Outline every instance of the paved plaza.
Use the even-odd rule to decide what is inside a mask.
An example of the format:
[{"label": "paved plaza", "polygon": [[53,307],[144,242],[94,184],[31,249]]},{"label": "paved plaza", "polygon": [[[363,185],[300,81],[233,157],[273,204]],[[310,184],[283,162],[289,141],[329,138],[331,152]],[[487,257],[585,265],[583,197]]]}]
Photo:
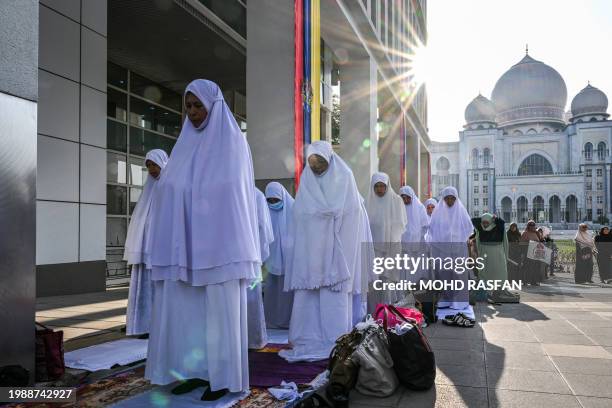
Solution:
[{"label": "paved plaza", "polygon": [[[435,388],[427,392],[415,392],[402,389],[390,398],[376,399],[353,394],[350,406],[355,408],[378,407],[582,407],[612,407],[612,287],[596,285],[575,285],[571,274],[560,274],[538,287],[527,287],[521,294],[521,304],[494,306],[478,303],[476,310],[478,325],[470,329],[447,327],[440,324],[433,325],[425,329],[435,353],[438,369]],[[127,299],[127,288],[117,288],[101,293],[38,299],[37,320],[64,331],[67,339],[66,349],[69,350],[122,337],[121,328],[124,324]]]}]

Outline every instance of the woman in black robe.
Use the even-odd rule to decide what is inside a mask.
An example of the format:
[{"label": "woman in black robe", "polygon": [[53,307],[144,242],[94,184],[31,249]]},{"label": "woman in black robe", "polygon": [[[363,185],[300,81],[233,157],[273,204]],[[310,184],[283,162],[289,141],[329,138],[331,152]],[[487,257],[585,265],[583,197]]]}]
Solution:
[{"label": "woman in black robe", "polygon": [[595,238],[595,244],[598,251],[597,260],[600,279],[602,283],[609,283],[612,279],[612,235],[608,227],[602,227],[599,233]]},{"label": "woman in black robe", "polygon": [[544,279],[544,264],[540,261],[528,258],[527,255],[529,245],[529,241],[541,242],[542,238],[536,229],[536,222],[530,219],[527,223],[525,231],[522,233],[520,241],[521,246],[522,260],[520,273],[523,283],[539,286]]},{"label": "woman in black robe", "polygon": [[593,271],[593,254],[598,253],[594,242],[589,232],[587,224],[581,223],[575,237],[576,251],[575,282],[579,284],[584,283],[593,283],[592,279]]},{"label": "woman in black robe", "polygon": [[519,245],[521,235],[516,222],[511,223],[508,232],[507,230],[508,252],[507,266],[508,272],[508,279],[511,281],[518,281],[522,278],[519,274],[519,267],[521,260],[521,249]]}]

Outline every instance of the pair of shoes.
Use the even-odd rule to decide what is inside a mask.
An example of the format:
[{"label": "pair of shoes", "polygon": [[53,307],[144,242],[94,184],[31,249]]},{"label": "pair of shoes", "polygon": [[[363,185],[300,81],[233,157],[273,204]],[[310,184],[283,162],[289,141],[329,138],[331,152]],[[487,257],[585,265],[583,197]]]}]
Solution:
[{"label": "pair of shoes", "polygon": [[171,391],[172,394],[177,395],[185,394],[190,392],[197,388],[202,387],[209,387],[210,383],[205,380],[197,378],[191,378],[193,379],[188,379],[181,382],[178,386],[174,387]]},{"label": "pair of shoes", "polygon": [[443,324],[451,326],[467,327],[468,328],[474,327],[475,323],[475,320],[468,317],[462,313],[458,313],[455,315],[447,315],[442,321]]},{"label": "pair of shoes", "polygon": [[228,389],[223,389],[215,391],[211,391],[210,386],[203,394],[201,398],[201,401],[215,401],[221,398],[230,392]]}]

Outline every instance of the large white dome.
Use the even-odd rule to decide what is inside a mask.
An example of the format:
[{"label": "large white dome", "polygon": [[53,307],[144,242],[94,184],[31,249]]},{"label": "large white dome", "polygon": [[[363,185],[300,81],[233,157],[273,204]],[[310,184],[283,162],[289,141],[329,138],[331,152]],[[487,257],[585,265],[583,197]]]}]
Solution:
[{"label": "large white dome", "polygon": [[567,99],[567,87],[561,75],[553,68],[526,55],[521,61],[513,66],[500,77],[493,90],[491,99],[495,107],[497,114],[496,120],[499,126],[537,122],[552,122],[564,124],[563,114]]},{"label": "large white dome", "polygon": [[573,98],[571,105],[571,110],[573,117],[592,114],[601,114],[606,115],[608,104],[608,99],[604,92],[589,84]]}]

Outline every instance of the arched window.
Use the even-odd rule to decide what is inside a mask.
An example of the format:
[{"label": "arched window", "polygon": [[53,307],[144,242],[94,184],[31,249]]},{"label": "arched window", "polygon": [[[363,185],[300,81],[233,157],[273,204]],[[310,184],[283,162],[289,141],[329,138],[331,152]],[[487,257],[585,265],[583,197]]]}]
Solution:
[{"label": "arched window", "polygon": [[450,163],[448,159],[446,157],[442,156],[437,161],[436,165],[436,169],[440,171],[448,171],[450,167]]},{"label": "arched window", "polygon": [[533,212],[533,217],[534,221],[539,222],[541,222],[545,220],[544,209],[544,199],[540,196],[536,196],[533,200],[532,204]]},{"label": "arched window", "polygon": [[502,217],[506,222],[510,222],[512,218],[512,202],[511,198],[506,196],[502,199],[501,203],[502,211]]},{"label": "arched window", "polygon": [[517,200],[517,218],[518,222],[522,223],[527,222],[528,218],[528,201],[526,197],[522,196]]},{"label": "arched window", "polygon": [[489,148],[485,148],[483,152],[483,161],[485,166],[488,166],[490,161],[490,150]]},{"label": "arched window", "polygon": [[535,129],[531,128],[525,133],[530,134],[535,134],[538,132]]},{"label": "arched window", "polygon": [[591,142],[587,142],[585,145],[584,150],[584,156],[586,160],[590,160],[592,159],[593,151],[593,146]]},{"label": "arched window", "polygon": [[599,142],[598,144],[597,151],[597,155],[599,160],[604,160],[606,156],[606,146],[605,142]]},{"label": "arched window", "polygon": [[541,132],[542,133],[550,133],[550,129],[548,128],[543,128]]},{"label": "arched window", "polygon": [[596,122],[598,121],[597,117],[594,117],[590,118],[589,122]]},{"label": "arched window", "polygon": [[519,130],[514,130],[512,134],[515,135],[523,135],[523,132]]},{"label": "arched window", "polygon": [[523,160],[518,170],[518,176],[539,175],[551,174],[553,173],[551,164],[546,158],[539,154],[532,154]]},{"label": "arched window", "polygon": [[477,148],[474,148],[472,151],[471,159],[472,167],[477,167],[478,165],[478,160],[479,152]]}]

